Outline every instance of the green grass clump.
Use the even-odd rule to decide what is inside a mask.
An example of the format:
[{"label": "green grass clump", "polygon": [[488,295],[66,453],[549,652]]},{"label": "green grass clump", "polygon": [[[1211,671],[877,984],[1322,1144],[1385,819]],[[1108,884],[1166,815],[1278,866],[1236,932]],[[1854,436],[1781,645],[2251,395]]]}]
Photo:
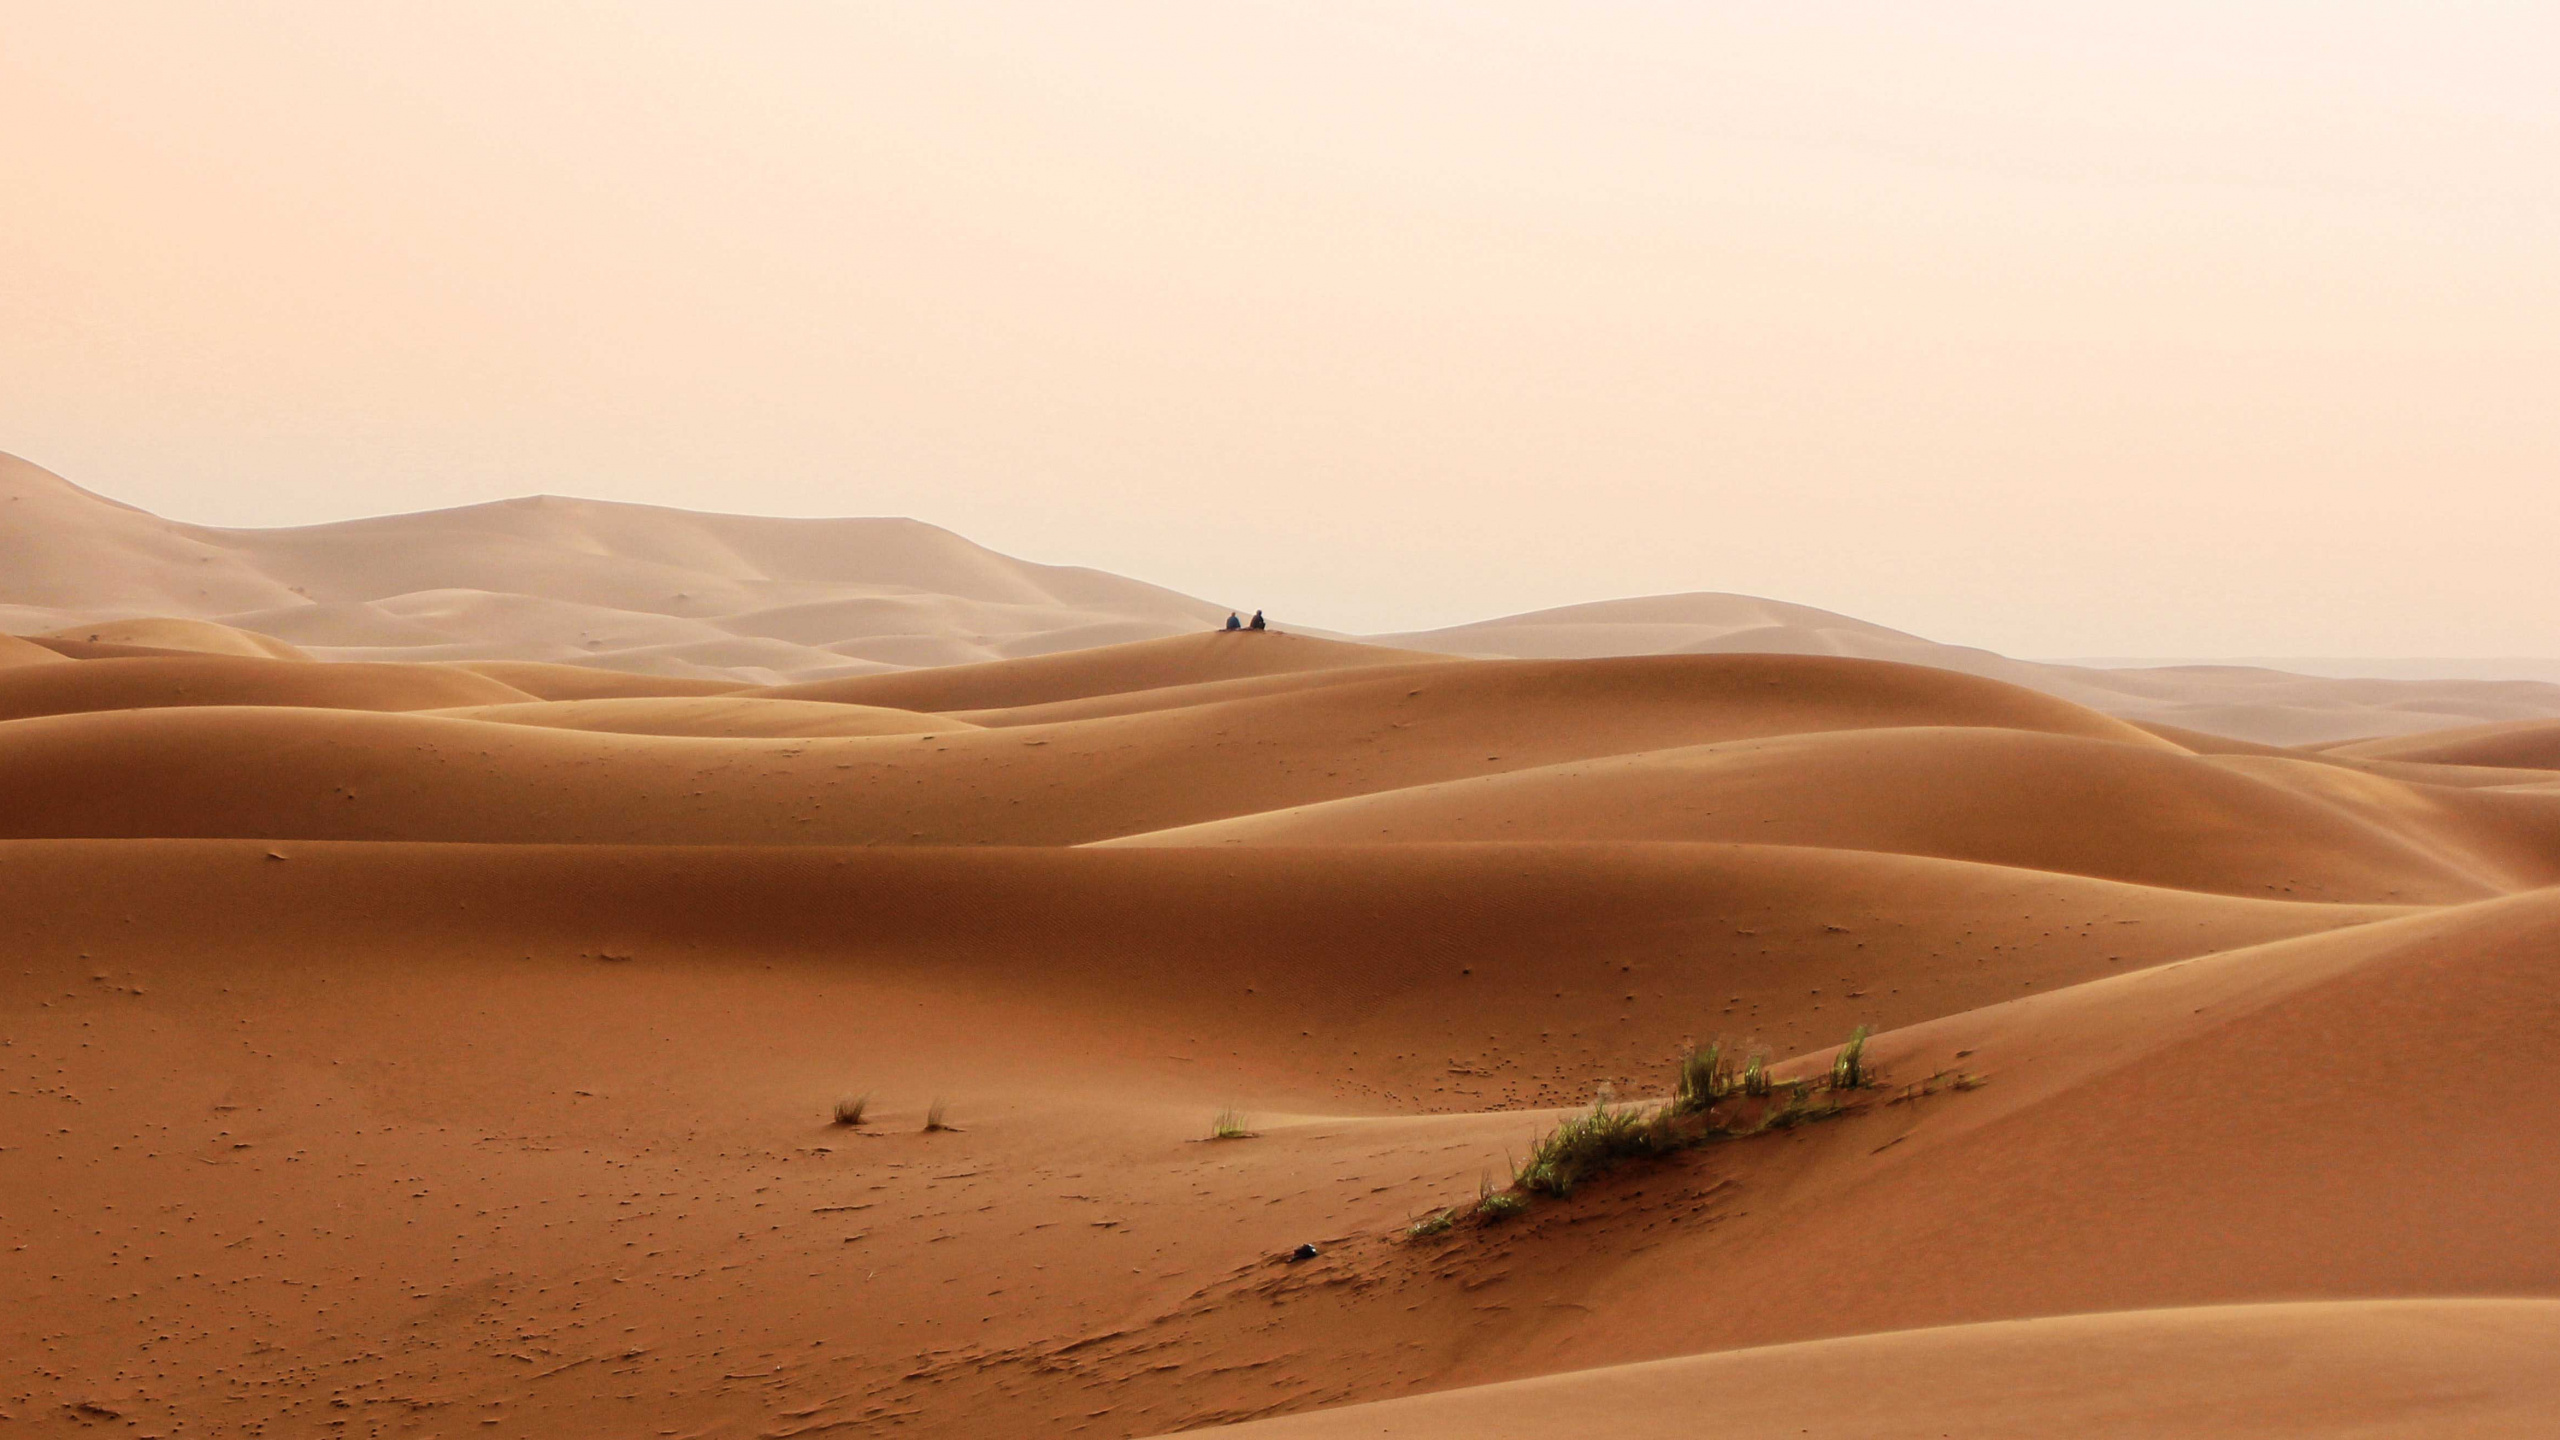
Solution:
[{"label": "green grass clump", "polygon": [[1835,1057],[1831,1068],[1830,1079],[1831,1089],[1842,1090],[1865,1088],[1868,1082],[1864,1059],[1864,1048],[1870,1033],[1869,1027],[1862,1025],[1857,1027]]},{"label": "green grass clump", "polygon": [[1457,1211],[1453,1208],[1448,1208],[1417,1219],[1408,1225],[1406,1233],[1409,1238],[1420,1239],[1432,1237],[1448,1232],[1455,1224]]},{"label": "green grass clump", "polygon": [[1587,1113],[1564,1122],[1537,1143],[1514,1173],[1514,1184],[1523,1191],[1565,1196],[1587,1175],[1634,1156],[1662,1153],[1678,1145],[1663,1110],[1631,1105],[1612,1105],[1604,1094]]},{"label": "green grass clump", "polygon": [[1528,1197],[1516,1191],[1499,1191],[1489,1191],[1481,1196],[1475,1208],[1475,1213],[1486,1223],[1497,1223],[1527,1209]]},{"label": "green grass clump", "polygon": [[1760,1098],[1769,1096],[1772,1092],[1772,1082],[1768,1069],[1768,1056],[1763,1052],[1754,1052],[1747,1060],[1740,1078],[1740,1093],[1747,1097]]},{"label": "green grass clump", "polygon": [[869,1100],[868,1093],[840,1098],[835,1104],[833,1110],[833,1123],[845,1127],[857,1127],[863,1123]]},{"label": "green grass clump", "polygon": [[1683,1053],[1676,1075],[1671,1111],[1678,1115],[1702,1113],[1734,1092],[1736,1080],[1723,1056],[1721,1045],[1711,1044],[1703,1048],[1692,1047]]},{"label": "green grass clump", "polygon": [[1254,1138],[1256,1133],[1247,1128],[1241,1112],[1233,1108],[1220,1110],[1214,1118],[1208,1139],[1215,1141]]}]

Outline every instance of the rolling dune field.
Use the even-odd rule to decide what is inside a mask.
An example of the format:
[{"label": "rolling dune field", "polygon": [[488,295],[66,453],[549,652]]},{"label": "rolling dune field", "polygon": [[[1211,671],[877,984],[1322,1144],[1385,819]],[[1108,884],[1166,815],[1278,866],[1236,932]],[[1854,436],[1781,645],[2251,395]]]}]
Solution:
[{"label": "rolling dune field", "polygon": [[[1012,660],[771,686],[546,663],[304,659],[180,626],[137,625],[0,646],[0,1278],[5,1427],[39,1434],[1241,1436],[2516,1435],[2559,1400],[2545,1356],[2560,1327],[2560,985],[2560,774],[2533,724],[2300,750],[2119,718],[1987,675],[1852,656],[1747,652],[1472,660],[1304,636],[1200,631]],[[1513,1180],[1542,1137],[1594,1105],[1664,1106],[1683,1053],[1766,1058],[1773,1096],[1716,1100],[1683,1141],[1545,1190]],[[1864,1028],[1863,1075],[1831,1083],[1844,1040]]]}]

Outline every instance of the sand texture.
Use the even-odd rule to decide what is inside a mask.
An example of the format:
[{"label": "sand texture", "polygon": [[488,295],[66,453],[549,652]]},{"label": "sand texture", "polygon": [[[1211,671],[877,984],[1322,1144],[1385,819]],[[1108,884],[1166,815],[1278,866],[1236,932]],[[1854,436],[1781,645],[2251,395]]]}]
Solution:
[{"label": "sand texture", "polygon": [[[2532,724],[2307,749],[2122,718],[1990,675],[1851,655],[1735,651],[1475,660],[1312,637],[1188,631],[1005,661],[777,685],[639,675],[528,658],[414,662],[295,658],[203,628],[154,624],[0,649],[0,1402],[0,1429],[141,1434],[1239,1436],[2525,1435],[2560,1402],[2560,983],[2560,760]],[[1476,1211],[1541,1135],[1604,1093],[1652,1104],[1692,1041],[1768,1055],[1779,1083],[1815,1086],[1852,1027],[1873,1027],[1866,1087],[1820,1091],[1838,1112],[1629,1161],[1499,1221]]]}]

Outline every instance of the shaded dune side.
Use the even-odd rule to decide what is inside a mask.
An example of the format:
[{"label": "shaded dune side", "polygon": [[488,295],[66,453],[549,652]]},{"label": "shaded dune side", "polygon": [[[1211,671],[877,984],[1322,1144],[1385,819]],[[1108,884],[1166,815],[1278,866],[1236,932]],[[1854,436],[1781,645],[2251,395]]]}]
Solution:
[{"label": "shaded dune side", "polygon": [[2399,903],[2455,903],[2560,880],[2560,807],[2540,798],[2423,788],[2296,760],[2221,761],[2070,736],[1975,728],[1844,730],[1598,759],[1350,798],[1117,840],[1107,843],[1245,845],[1556,839],[1722,840],[1887,851],[2060,871],[2176,888]]},{"label": "shaded dune side", "polygon": [[138,711],[20,721],[0,750],[0,779],[21,802],[0,818],[0,832],[24,836],[304,836],[313,838],[662,843],[1075,843],[1394,788],[1604,755],[1794,731],[1919,724],[2040,726],[2178,752],[2114,720],[1996,682],[1873,662],[1743,657],[1514,665],[1450,663],[1431,683],[1408,678],[1066,724],[895,737],[769,741],[609,735],[418,716],[253,708]]},{"label": "shaded dune side", "polygon": [[1274,633],[1212,631],[1023,658],[777,686],[758,692],[776,698],[840,701],[924,711],[1007,708],[1220,680],[1395,664],[1450,663],[1447,658],[1365,645]]},{"label": "shaded dune side", "polygon": [[91,659],[72,665],[31,665],[0,672],[0,720],[168,707],[269,706],[375,711],[402,711],[515,702],[529,698],[522,692],[481,676],[434,667],[399,664],[332,664],[222,656]]},{"label": "shaded dune side", "polygon": [[640,735],[753,738],[850,737],[956,731],[977,728],[951,717],[862,705],[725,696],[684,696],[680,697],[634,697],[524,703],[470,707],[434,712],[442,717],[571,730]]},{"label": "shaded dune side", "polygon": [[2014,1321],[1827,1340],[1566,1373],[1187,1433],[1241,1440],[1582,1440],[1602,1427],[1617,1440],[1706,1440],[1810,1433],[1882,1440],[2038,1440],[2061,1435],[2107,1440],[2150,1440],[2154,1437],[2424,1437],[2528,1435],[2560,1410],[2560,1367],[2548,1363],[2560,1340],[2560,1300],[2416,1300],[2191,1308]]},{"label": "shaded dune side", "polygon": [[2213,897],[1940,861],[1771,847],[1674,845],[1409,846],[1261,852],[1249,863],[1209,850],[693,848],[73,840],[0,842],[0,884],[66,900],[22,926],[32,953],[90,952],[107,967],[139,948],[325,970],[352,957],[624,954],[646,964],[817,956],[854,973],[952,992],[1017,997],[1040,1019],[1032,1031],[974,1036],[963,1048],[1037,1056],[1076,1036],[1180,1035],[1262,1084],[1331,1104],[1352,1097],[1434,1107],[1576,1102],[1602,1079],[1649,1084],[1686,1035],[1753,1035],[1783,1055],[1834,1041],[1853,1023],[1904,1025],[2207,951],[2392,918],[2407,910]]}]

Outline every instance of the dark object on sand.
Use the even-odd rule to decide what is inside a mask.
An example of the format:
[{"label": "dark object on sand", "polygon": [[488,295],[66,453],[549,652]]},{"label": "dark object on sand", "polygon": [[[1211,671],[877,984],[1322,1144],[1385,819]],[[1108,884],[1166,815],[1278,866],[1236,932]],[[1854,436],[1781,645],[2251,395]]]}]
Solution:
[{"label": "dark object on sand", "polygon": [[1318,1257],[1319,1251],[1313,1244],[1300,1244],[1291,1254],[1288,1258],[1290,1263],[1295,1263]]}]

